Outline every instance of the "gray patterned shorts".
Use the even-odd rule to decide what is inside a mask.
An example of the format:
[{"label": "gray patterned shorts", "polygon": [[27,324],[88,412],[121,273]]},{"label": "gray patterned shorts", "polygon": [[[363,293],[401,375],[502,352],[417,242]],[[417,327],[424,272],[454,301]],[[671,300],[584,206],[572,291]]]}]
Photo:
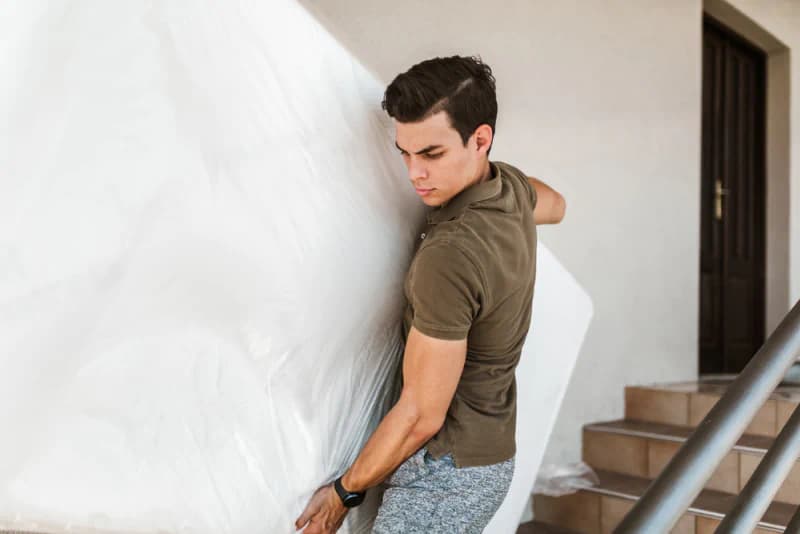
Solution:
[{"label": "gray patterned shorts", "polygon": [[456,468],[452,456],[448,454],[437,460],[431,457],[423,447],[399,466],[390,478],[372,530],[372,534],[480,534],[503,502],[510,486],[514,470],[514,457],[503,462],[485,466]]}]

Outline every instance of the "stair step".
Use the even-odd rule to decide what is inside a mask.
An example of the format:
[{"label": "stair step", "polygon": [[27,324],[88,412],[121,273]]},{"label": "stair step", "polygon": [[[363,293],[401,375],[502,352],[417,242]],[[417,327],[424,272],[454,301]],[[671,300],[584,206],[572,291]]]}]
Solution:
[{"label": "stair step", "polygon": [[[583,460],[594,468],[653,479],[659,475],[693,431],[690,427],[635,421],[617,420],[585,425],[583,431]],[[774,440],[766,436],[742,435],[734,447],[723,459],[704,487],[729,493],[738,493],[743,489]],[[800,463],[796,462],[776,495],[775,500],[800,506]]]},{"label": "stair step", "polygon": [[[600,470],[596,470],[600,483],[595,487],[562,497],[534,495],[534,516],[537,521],[585,533],[611,533],[650,484],[651,479]],[[719,522],[732,507],[736,498],[734,494],[707,489],[702,491],[676,525],[672,532],[679,533],[705,534],[713,532]],[[796,508],[789,503],[773,502],[764,515],[755,532],[759,534],[784,531]]]},{"label": "stair step", "polygon": [[[610,421],[585,424],[584,429],[641,437],[682,442],[686,440],[694,431],[695,427],[657,423],[644,421],[619,419]],[[775,442],[773,437],[745,433],[739,439],[734,447],[736,449],[750,452],[763,453]]]},{"label": "stair step", "polygon": [[[725,392],[734,379],[735,375],[706,376],[697,381],[635,386],[626,386],[625,391],[625,419],[635,420],[681,426],[696,427],[702,420]],[[785,383],[776,388],[751,422],[745,432],[747,434],[775,437],[782,428],[800,401],[800,383]]]}]

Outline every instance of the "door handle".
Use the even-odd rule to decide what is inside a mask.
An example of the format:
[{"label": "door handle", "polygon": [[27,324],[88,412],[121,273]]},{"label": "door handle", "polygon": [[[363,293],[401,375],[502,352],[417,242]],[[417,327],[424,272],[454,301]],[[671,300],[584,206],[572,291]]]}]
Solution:
[{"label": "door handle", "polygon": [[718,177],[715,183],[715,219],[721,221],[723,218],[723,197],[729,194],[729,190],[722,187],[722,180]]}]

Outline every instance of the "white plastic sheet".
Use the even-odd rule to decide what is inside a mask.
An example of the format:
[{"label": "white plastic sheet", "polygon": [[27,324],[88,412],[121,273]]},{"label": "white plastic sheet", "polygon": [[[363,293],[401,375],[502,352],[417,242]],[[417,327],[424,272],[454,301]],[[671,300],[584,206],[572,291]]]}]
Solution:
[{"label": "white plastic sheet", "polygon": [[[271,533],[288,532],[312,491],[347,467],[385,408],[400,347],[401,282],[423,213],[395,152],[390,121],[379,107],[383,88],[298,5],[291,1],[247,2],[138,2],[99,0],[26,2],[2,5],[0,76],[3,88],[0,154],[0,517],[0,528],[70,530]],[[350,518],[351,531],[368,523],[375,503]]]},{"label": "white plastic sheet", "polygon": [[536,494],[558,497],[576,493],[581,490],[591,488],[599,484],[599,478],[594,470],[589,465],[582,461],[560,464],[550,464],[544,465],[539,469],[533,491]]},{"label": "white plastic sheet", "polygon": [[[0,5],[0,235],[0,528],[64,532],[286,533],[314,490],[349,466],[393,397],[391,383],[400,355],[401,284],[423,212],[395,152],[390,122],[379,107],[382,88],[302,7],[290,0],[262,2],[79,0],[29,0]],[[517,470],[511,492],[487,532],[512,532],[521,514],[591,314],[591,304],[574,281],[541,246],[533,333],[518,373],[520,388]],[[380,497],[374,490],[369,501],[350,516],[343,532],[367,531]],[[562,366],[545,363],[556,352]]]}]

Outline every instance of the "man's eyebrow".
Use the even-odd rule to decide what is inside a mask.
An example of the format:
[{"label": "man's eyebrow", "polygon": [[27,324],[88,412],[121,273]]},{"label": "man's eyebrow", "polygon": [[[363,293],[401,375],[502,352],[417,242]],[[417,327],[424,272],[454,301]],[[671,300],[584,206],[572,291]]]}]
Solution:
[{"label": "man's eyebrow", "polygon": [[[419,155],[427,153],[437,149],[442,148],[442,145],[430,145],[415,153],[415,154]],[[395,142],[395,146],[402,152],[407,152],[397,144],[396,140]]]}]

